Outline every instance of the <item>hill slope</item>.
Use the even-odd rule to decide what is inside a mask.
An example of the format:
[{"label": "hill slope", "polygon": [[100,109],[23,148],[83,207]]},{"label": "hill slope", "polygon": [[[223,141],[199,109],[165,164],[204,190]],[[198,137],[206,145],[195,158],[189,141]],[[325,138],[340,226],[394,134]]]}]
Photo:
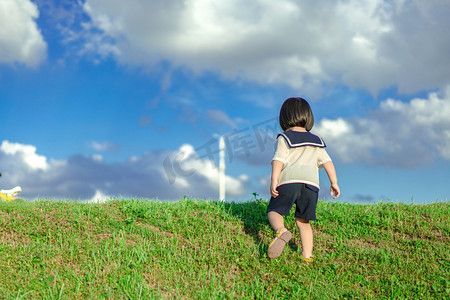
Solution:
[{"label": "hill slope", "polygon": [[339,298],[343,297],[380,298],[448,298],[450,293],[450,203],[438,203],[427,205],[386,204],[372,205],[354,205],[318,202],[318,221],[313,223],[316,261],[309,266],[300,261],[300,239],[292,216],[287,219],[286,225],[295,235],[278,259],[270,261],[265,253],[273,235],[265,215],[267,203],[257,199],[244,203],[225,203],[186,199],[175,203],[130,200],[112,201],[105,204],[85,204],[63,201],[41,201],[32,203],[21,201],[0,204],[0,298],[131,298],[266,298]]}]

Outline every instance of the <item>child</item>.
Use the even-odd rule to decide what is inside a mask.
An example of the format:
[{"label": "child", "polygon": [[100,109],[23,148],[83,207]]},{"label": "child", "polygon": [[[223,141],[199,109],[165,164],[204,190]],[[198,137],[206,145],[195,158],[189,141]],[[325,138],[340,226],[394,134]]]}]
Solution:
[{"label": "child", "polygon": [[319,183],[319,168],[324,167],[331,184],[330,193],[333,199],[338,198],[340,193],[334,166],[325,149],[326,145],[321,138],[309,132],[313,127],[314,119],[311,109],[307,101],[301,98],[289,98],[283,104],[280,111],[279,122],[281,127],[284,132],[278,135],[276,151],[272,161],[272,168],[270,192],[272,196],[267,209],[269,222],[276,232],[276,236],[269,246],[268,255],[271,259],[277,258],[282,252],[285,245],[292,237],[292,233],[285,229],[283,215],[288,216],[294,203],[296,204],[295,221],[300,233],[302,248],[302,260],[312,263],[313,234],[309,220],[316,220],[316,207],[318,199]]}]

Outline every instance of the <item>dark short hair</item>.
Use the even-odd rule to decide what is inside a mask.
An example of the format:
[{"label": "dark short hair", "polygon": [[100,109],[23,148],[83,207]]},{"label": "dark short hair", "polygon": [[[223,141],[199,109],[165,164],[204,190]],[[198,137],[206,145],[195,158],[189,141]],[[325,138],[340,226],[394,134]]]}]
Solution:
[{"label": "dark short hair", "polygon": [[280,110],[279,118],[279,122],[283,132],[290,128],[296,126],[304,127],[306,131],[310,131],[314,124],[314,117],[311,109],[309,103],[305,99],[298,97],[292,97],[285,100]]}]

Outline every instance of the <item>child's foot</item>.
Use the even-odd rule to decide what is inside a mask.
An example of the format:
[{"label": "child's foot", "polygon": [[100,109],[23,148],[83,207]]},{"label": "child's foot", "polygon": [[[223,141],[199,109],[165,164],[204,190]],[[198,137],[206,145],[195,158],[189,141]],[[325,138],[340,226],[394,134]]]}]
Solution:
[{"label": "child's foot", "polygon": [[287,230],[286,228],[282,228],[277,231],[275,239],[271,242],[269,246],[268,253],[269,258],[274,259],[281,255],[282,252],[286,244],[292,237],[292,233]]}]

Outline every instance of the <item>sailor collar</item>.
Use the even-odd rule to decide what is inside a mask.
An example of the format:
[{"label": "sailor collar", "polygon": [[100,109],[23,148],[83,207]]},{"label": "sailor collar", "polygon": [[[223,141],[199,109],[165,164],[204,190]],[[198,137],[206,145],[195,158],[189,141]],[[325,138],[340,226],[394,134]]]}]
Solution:
[{"label": "sailor collar", "polygon": [[287,131],[284,132],[279,134],[278,133],[277,139],[280,135],[281,136],[285,139],[290,148],[295,148],[305,146],[311,146],[323,148],[327,146],[326,145],[324,141],[319,137],[309,132]]}]

